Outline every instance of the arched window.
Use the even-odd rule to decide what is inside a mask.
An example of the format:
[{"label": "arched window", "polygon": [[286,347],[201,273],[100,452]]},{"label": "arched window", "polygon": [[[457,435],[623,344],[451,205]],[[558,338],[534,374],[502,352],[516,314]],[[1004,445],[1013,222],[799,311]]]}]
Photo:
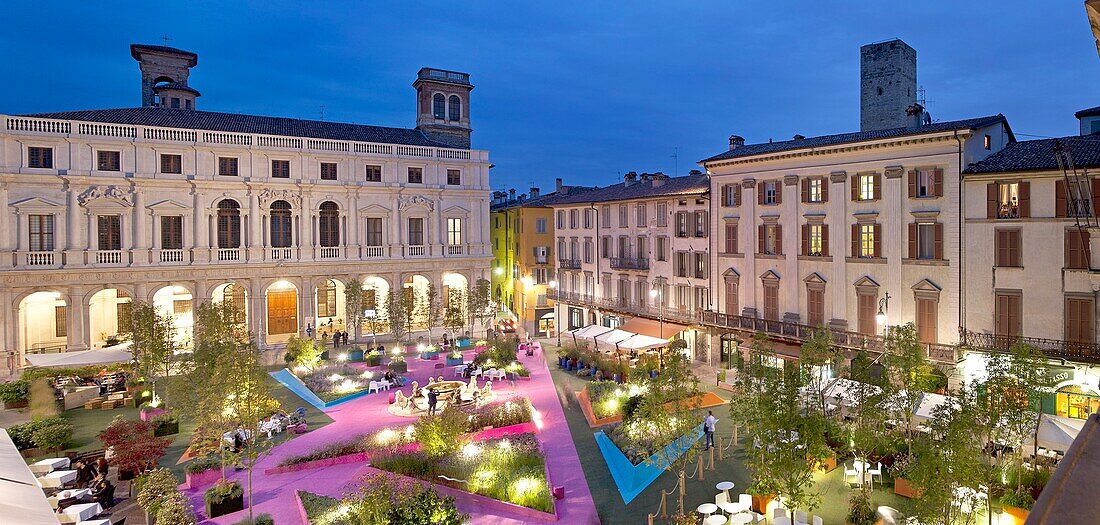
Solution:
[{"label": "arched window", "polygon": [[336,309],[336,294],[337,290],[334,282],[330,279],[324,281],[317,286],[317,317],[334,317],[338,315]]},{"label": "arched window", "polygon": [[322,247],[334,247],[339,246],[340,242],[339,208],[337,204],[331,201],[326,201],[320,205],[319,224],[318,224],[320,239],[320,243]]},{"label": "arched window", "polygon": [[460,97],[456,95],[451,95],[448,100],[448,118],[452,121],[457,121],[461,120],[462,110],[462,103]]},{"label": "arched window", "polygon": [[433,97],[433,114],[434,118],[439,119],[444,119],[446,115],[445,106],[446,104],[444,95],[440,93],[436,93]]},{"label": "arched window", "polygon": [[240,324],[245,322],[246,302],[246,297],[244,288],[239,285],[230,283],[226,285],[223,293],[224,297],[223,302],[233,307],[236,319],[235,322]]},{"label": "arched window", "polygon": [[235,201],[230,199],[226,199],[219,202],[217,208],[217,238],[218,248],[228,249],[229,248],[239,248],[241,244],[241,232],[240,205]]},{"label": "arched window", "polygon": [[285,201],[281,200],[277,200],[271,204],[270,211],[270,227],[271,247],[280,248],[292,247],[292,230],[291,225],[292,221],[291,210],[291,205]]}]

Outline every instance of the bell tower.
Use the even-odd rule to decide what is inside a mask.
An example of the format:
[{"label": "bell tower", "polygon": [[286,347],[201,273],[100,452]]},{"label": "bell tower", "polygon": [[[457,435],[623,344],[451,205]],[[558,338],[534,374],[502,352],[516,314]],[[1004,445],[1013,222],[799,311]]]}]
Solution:
[{"label": "bell tower", "polygon": [[167,46],[138,44],[130,44],[131,56],[138,61],[141,72],[141,88],[142,106],[158,106],[185,109],[195,109],[195,98],[201,94],[187,84],[191,67],[197,66],[197,54]]},{"label": "bell tower", "polygon": [[417,129],[421,130],[430,138],[456,148],[470,148],[470,93],[474,87],[470,82],[468,73],[457,72],[425,67],[420,69],[413,85],[417,92]]}]

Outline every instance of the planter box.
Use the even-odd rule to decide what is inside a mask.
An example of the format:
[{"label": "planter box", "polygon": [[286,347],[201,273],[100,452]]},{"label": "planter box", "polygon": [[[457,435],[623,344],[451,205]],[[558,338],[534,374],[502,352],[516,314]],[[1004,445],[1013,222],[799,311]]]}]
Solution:
[{"label": "planter box", "polygon": [[766,514],[767,507],[775,498],[775,494],[770,495],[751,495],[752,501],[751,506],[752,510],[761,514]]},{"label": "planter box", "polygon": [[23,400],[9,401],[3,401],[3,409],[9,409],[24,408],[28,406],[28,400],[24,399]]},{"label": "planter box", "polygon": [[446,366],[456,366],[464,364],[464,358],[461,356],[457,358],[447,357],[445,361]]},{"label": "planter box", "polygon": [[420,359],[425,360],[435,360],[439,358],[439,352],[424,352],[420,354]]},{"label": "planter box", "polygon": [[537,434],[539,430],[537,426],[534,422],[527,422],[501,427],[489,427],[473,433],[466,434],[470,441],[477,442],[509,436],[527,433],[533,433]]},{"label": "planter box", "polygon": [[[1012,525],[1023,525],[1026,521],[1029,514],[1029,510],[1007,505],[1003,505],[1002,509],[1003,515],[1010,516]],[[1005,519],[1002,517],[1001,525],[1005,525]]]},{"label": "planter box", "polygon": [[835,453],[834,453],[827,457],[822,459],[807,457],[807,461],[810,462],[815,463],[818,471],[825,472],[829,472],[837,468],[837,459]]},{"label": "planter box", "polygon": [[301,471],[343,464],[368,461],[370,459],[368,453],[356,453],[353,454],[322,459],[290,465],[273,467],[264,470],[263,473],[267,475]]},{"label": "planter box", "polygon": [[897,495],[908,498],[920,498],[921,492],[917,489],[904,478],[900,477],[896,477],[894,480],[894,490]]},{"label": "planter box", "polygon": [[166,409],[157,407],[159,408],[145,408],[141,409],[140,413],[140,417],[141,421],[149,421],[158,416],[162,415],[166,413]]},{"label": "planter box", "polygon": [[666,445],[664,453],[658,452],[642,463],[634,465],[603,431],[595,433],[595,439],[609,469],[624,503],[628,504],[657,479],[665,471],[666,459],[674,461],[704,436],[701,423],[688,433]]},{"label": "planter box", "polygon": [[243,510],[244,506],[243,502],[244,498],[243,494],[237,498],[227,499],[217,503],[205,502],[206,515],[210,518],[212,518]]},{"label": "planter box", "polygon": [[365,356],[365,362],[371,367],[378,366],[382,364],[382,356],[380,355]]},{"label": "planter box", "polygon": [[204,486],[212,484],[221,478],[221,468],[215,468],[193,474],[191,473],[185,473],[185,483],[189,489],[197,489]]},{"label": "planter box", "polygon": [[179,425],[178,421],[173,421],[154,427],[154,437],[159,437],[178,434],[179,432]]},{"label": "planter box", "polygon": [[363,350],[353,350],[348,352],[348,361],[353,362],[360,362],[364,360],[364,354]]},{"label": "planter box", "polygon": [[480,513],[492,515],[503,515],[522,523],[541,522],[558,522],[557,502],[553,514],[534,509],[502,501],[449,486],[398,474],[368,466],[364,469],[371,474],[383,474],[395,480],[416,483],[431,488],[441,495],[464,500]]},{"label": "planter box", "polygon": [[389,369],[396,373],[408,373],[408,365],[406,361],[402,361],[388,363]]}]

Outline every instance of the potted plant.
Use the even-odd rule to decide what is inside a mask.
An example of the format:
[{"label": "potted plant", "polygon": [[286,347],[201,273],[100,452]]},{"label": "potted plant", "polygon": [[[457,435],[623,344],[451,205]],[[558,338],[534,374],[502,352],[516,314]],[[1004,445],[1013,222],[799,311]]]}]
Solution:
[{"label": "potted plant", "polygon": [[868,497],[861,491],[857,491],[852,494],[849,500],[849,509],[846,518],[846,525],[874,525],[875,521],[875,512]]},{"label": "potted plant", "polygon": [[140,408],[139,416],[142,421],[151,421],[167,412],[167,411],[163,404],[158,400],[154,398],[154,399],[141,403]]},{"label": "potted plant", "polygon": [[3,402],[3,409],[25,408],[28,404],[29,390],[29,382],[23,378],[19,380],[13,381],[0,384],[0,398]]},{"label": "potted plant", "polygon": [[209,454],[192,460],[185,466],[185,480],[188,488],[195,489],[215,481],[221,477],[221,469],[222,463],[220,457],[214,454]]},{"label": "potted plant", "polygon": [[1021,489],[1007,492],[1001,497],[1002,513],[1011,516],[1013,525],[1023,525],[1027,518],[1030,510],[1036,501],[1025,487]]},{"label": "potted plant", "polygon": [[419,353],[422,360],[431,360],[438,359],[439,353],[438,347],[433,346],[429,346]]},{"label": "potted plant", "polygon": [[169,496],[161,503],[156,516],[156,522],[161,525],[195,525],[197,520],[191,505],[187,497],[177,490],[177,491]]},{"label": "potted plant", "polygon": [[257,516],[251,521],[247,518],[245,518],[239,521],[234,523],[233,525],[274,525],[274,519],[270,514],[264,513]]},{"label": "potted plant", "polygon": [[365,354],[364,359],[369,367],[378,366],[381,364],[383,356],[382,353],[376,350],[373,350]]},{"label": "potted plant", "polygon": [[446,357],[446,366],[455,366],[464,364],[464,360],[463,355],[460,351],[454,350],[449,353]]},{"label": "potted plant", "polygon": [[179,434],[179,424],[178,419],[173,413],[163,413],[153,418],[151,421],[154,425],[153,436],[158,437]]},{"label": "potted plant", "polygon": [[364,360],[364,352],[362,348],[357,345],[347,352],[347,360],[350,362],[360,362]]},{"label": "potted plant", "polygon": [[408,365],[404,357],[399,355],[392,358],[389,364],[389,369],[395,373],[402,374],[408,372]]},{"label": "potted plant", "polygon": [[204,497],[206,515],[211,518],[238,511],[244,508],[243,490],[238,482],[233,481],[223,480],[219,480],[216,484],[205,492]]},{"label": "potted plant", "polygon": [[61,451],[72,437],[74,431],[72,426],[60,420],[55,422],[43,425],[33,430],[32,435],[32,439],[36,447],[47,452]]},{"label": "potted plant", "polygon": [[142,476],[141,487],[137,496],[137,501],[140,507],[145,511],[147,524],[152,525],[163,502],[167,501],[172,495],[179,492],[176,478],[167,468],[157,468]]},{"label": "potted plant", "polygon": [[897,495],[912,499],[919,498],[922,492],[910,482],[907,478],[908,471],[914,459],[908,456],[899,456],[895,461],[892,468],[894,479],[894,490]]}]

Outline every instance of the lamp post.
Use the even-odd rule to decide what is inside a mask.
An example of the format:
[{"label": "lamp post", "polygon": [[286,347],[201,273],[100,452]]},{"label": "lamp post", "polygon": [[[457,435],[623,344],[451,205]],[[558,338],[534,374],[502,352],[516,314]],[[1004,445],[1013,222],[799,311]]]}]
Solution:
[{"label": "lamp post", "polygon": [[521,289],[521,326],[523,326],[526,332],[526,323],[525,325],[527,307],[526,300],[526,293],[527,289],[533,286],[534,281],[531,276],[525,276],[519,280],[522,286]]},{"label": "lamp post", "polygon": [[888,327],[887,323],[888,319],[888,303],[891,296],[888,292],[883,296],[885,297],[879,299],[878,306],[878,311],[876,315],[876,320],[878,324],[883,326],[884,338],[887,334]]},{"label": "lamp post", "polygon": [[[650,298],[656,300],[658,304],[659,334],[660,338],[663,338],[663,289],[658,282],[657,286],[649,291]],[[659,351],[659,368],[663,370],[663,351]]]},{"label": "lamp post", "polygon": [[[554,305],[554,329],[556,333],[557,341],[557,346],[561,347],[560,330],[560,320],[558,314],[558,308],[559,298],[558,294],[555,294]],[[558,282],[555,280],[551,280],[548,284],[549,289],[557,291],[558,286]]]}]

